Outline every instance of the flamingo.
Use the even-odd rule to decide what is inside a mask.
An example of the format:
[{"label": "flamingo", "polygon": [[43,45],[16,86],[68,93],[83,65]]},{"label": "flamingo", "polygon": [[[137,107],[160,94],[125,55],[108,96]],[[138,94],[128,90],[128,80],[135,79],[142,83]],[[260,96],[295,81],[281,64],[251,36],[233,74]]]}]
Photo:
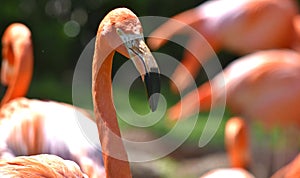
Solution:
[{"label": "flamingo", "polygon": [[[135,14],[126,8],[122,8],[111,11],[102,21],[99,26],[95,47],[95,51],[93,60],[92,83],[92,93],[94,105],[94,111],[103,153],[104,165],[107,177],[123,177],[121,178],[131,177],[130,169],[126,152],[121,139],[113,139],[116,137],[121,137],[112,100],[111,77],[111,69],[114,52],[116,51],[125,56],[134,60],[136,66],[146,84],[147,91],[149,96],[154,93],[158,93],[160,84],[159,82],[158,67],[155,60],[143,39],[143,34],[141,24]],[[151,110],[155,110],[157,106],[158,98],[150,97],[149,102]],[[116,150],[123,160],[116,159],[111,155]]]},{"label": "flamingo", "polygon": [[[171,87],[172,91],[182,91],[190,84],[189,75],[196,76],[202,64],[208,60],[214,53],[224,49],[238,55],[244,55],[259,50],[279,48],[299,48],[299,37],[295,34],[294,21],[298,21],[299,17],[295,20],[294,18],[298,12],[297,3],[293,0],[287,0],[283,2],[280,0],[243,0],[237,1],[231,0],[211,0],[205,2],[197,7],[178,14],[173,17],[155,30],[149,36],[148,43],[151,49],[156,50],[161,46],[176,33],[188,33],[190,37],[181,61],[183,65],[190,73],[187,73],[183,67],[177,67],[172,76],[172,80]],[[204,37],[203,41],[196,37],[200,35],[193,33],[185,27],[192,27]]]},{"label": "flamingo", "polygon": [[67,104],[51,101],[42,101],[34,99],[20,98],[16,98],[1,107],[0,114],[0,159],[10,159],[19,156],[27,156],[41,154],[49,154],[56,155],[66,160],[71,160],[77,163],[80,167],[82,171],[90,177],[99,177],[105,174],[101,157],[101,152],[98,145],[94,145],[86,138],[78,124],[79,119],[89,120],[93,124],[92,117],[88,117],[88,115],[75,107]]},{"label": "flamingo", "polygon": [[[209,111],[213,102],[217,107],[219,99],[226,96],[226,105],[233,115],[240,115],[250,120],[256,120],[264,123],[266,129],[276,125],[285,126],[295,124],[298,126],[298,111],[297,106],[300,106],[299,94],[300,86],[298,82],[300,76],[298,71],[300,63],[300,54],[294,50],[284,49],[273,50],[265,50],[256,52],[237,59],[224,69],[224,83],[223,80],[223,75],[219,74],[210,81],[205,83],[198,88],[187,95],[179,102],[170,108],[168,112],[169,118],[175,120],[181,118],[185,118],[193,114],[198,106],[197,102],[200,102],[200,111]],[[185,105],[190,106],[185,110],[181,110],[181,105]],[[211,88],[215,88],[213,94]]]},{"label": "flamingo", "polygon": [[[294,50],[284,49],[273,50],[266,50],[260,51],[247,55],[236,60],[224,69],[224,82],[221,74],[218,75],[209,82],[205,83],[195,90],[190,93],[174,106],[169,109],[168,115],[171,120],[186,118],[195,112],[199,106],[197,102],[200,102],[200,111],[209,111],[212,105],[217,108],[219,100],[226,98],[226,106],[234,116],[239,116],[249,121],[261,123],[264,128],[269,131],[273,128],[289,128],[284,133],[293,132],[300,126],[299,118],[300,112],[297,108],[300,106],[300,85],[298,82],[300,78],[300,54]],[[225,135],[229,159],[233,167],[244,167],[250,162],[249,158],[247,132],[246,128],[243,123],[227,123]],[[294,141],[288,147],[293,148]],[[233,131],[234,127],[240,128]],[[245,150],[245,155],[240,154]],[[181,106],[190,106],[186,107],[181,108]],[[293,138],[291,136],[286,139]]]},{"label": "flamingo", "polygon": [[222,168],[214,170],[213,170],[206,173],[202,176],[199,178],[218,178],[222,177],[239,178],[254,178],[254,176],[250,173],[247,171],[243,169],[237,168]]},{"label": "flamingo", "polygon": [[0,177],[20,177],[22,175],[28,177],[66,177],[87,178],[87,175],[83,174],[80,169],[78,165],[74,162],[69,160],[64,160],[58,156],[46,154],[40,154],[42,155],[26,156],[21,156],[10,159],[4,159],[0,160]]},{"label": "flamingo", "polygon": [[248,130],[247,125],[244,119],[240,117],[232,117],[226,122],[225,129],[225,144],[229,160],[231,167],[236,168],[246,168],[249,166],[250,160],[250,152],[249,147],[250,149],[248,134]]},{"label": "flamingo", "polygon": [[[95,154],[101,156],[101,152],[94,147],[81,135],[81,131],[76,124],[76,116],[80,117],[83,113],[83,117],[93,118],[83,110],[67,104],[50,101],[49,102],[36,100],[30,100],[22,97],[26,94],[29,87],[32,75],[33,63],[33,50],[31,38],[31,32],[29,28],[23,24],[19,23],[13,23],[7,27],[2,38],[2,54],[3,56],[1,74],[1,80],[2,84],[6,85],[7,89],[1,101],[0,116],[1,130],[0,143],[0,158],[6,158],[21,155],[30,155],[44,153],[49,153],[56,154],[66,159],[70,159],[76,161],[87,175],[91,177],[97,177],[104,173],[103,164],[102,162],[93,158]],[[63,134],[65,128],[58,128],[57,123],[62,123],[67,121],[74,122],[73,127],[69,129],[71,134]],[[72,142],[72,136],[78,135],[78,143]],[[36,140],[33,138],[41,138]],[[78,147],[77,151],[74,147]],[[42,134],[39,136],[36,134]]]},{"label": "flamingo", "polygon": [[[25,98],[21,100],[14,100],[8,104],[4,105],[0,115],[7,119],[2,119],[0,127],[1,132],[0,137],[5,142],[1,143],[2,157],[9,159],[12,154],[22,155],[37,154],[48,153],[52,151],[56,151],[58,155],[65,159],[69,158],[62,157],[67,153],[71,158],[74,153],[79,156],[79,164],[88,162],[88,169],[93,169],[97,172],[97,165],[101,171],[100,162],[104,161],[105,174],[107,178],[123,178],[132,177],[126,151],[123,144],[112,99],[111,74],[112,62],[114,53],[117,52],[133,60],[146,85],[151,110],[155,111],[159,99],[151,95],[159,92],[160,85],[159,76],[159,70],[156,62],[149,49],[143,39],[143,35],[141,23],[133,12],[126,8],[118,8],[109,12],[100,23],[97,34],[93,59],[92,76],[92,92],[96,122],[102,149],[102,156],[92,151],[98,148],[91,146],[81,133],[76,121],[76,117],[69,117],[71,113],[78,115],[84,115],[68,105],[54,102],[44,102],[36,100],[32,101]],[[52,115],[43,115],[45,110],[52,111]],[[20,106],[27,109],[15,110]],[[20,114],[26,117],[19,118]],[[102,177],[99,173],[96,177]],[[64,116],[54,117],[61,114]],[[59,149],[54,148],[59,145]],[[116,153],[118,157],[113,157]],[[87,155],[92,155],[90,159]],[[34,117],[31,116],[34,112]],[[63,151],[63,153],[58,152]]]},{"label": "flamingo", "polygon": [[[240,178],[254,178],[254,175],[243,169],[239,168],[222,168],[218,169],[212,170],[200,177],[201,178],[217,178],[221,177]],[[276,171],[271,177],[272,178],[294,178],[299,177],[300,173],[300,154],[298,154],[295,159],[290,162],[290,163]]]},{"label": "flamingo", "polygon": [[15,98],[25,96],[29,87],[31,81],[33,68],[33,53],[31,37],[31,33],[28,27],[23,24],[19,23],[14,23],[9,25],[5,31],[2,38],[2,57],[1,84],[8,87],[1,101],[0,106],[2,106],[9,101]]},{"label": "flamingo", "polygon": [[300,154],[298,154],[294,160],[293,160],[288,164],[274,173],[271,177],[272,178],[294,178],[299,177],[300,173]]}]

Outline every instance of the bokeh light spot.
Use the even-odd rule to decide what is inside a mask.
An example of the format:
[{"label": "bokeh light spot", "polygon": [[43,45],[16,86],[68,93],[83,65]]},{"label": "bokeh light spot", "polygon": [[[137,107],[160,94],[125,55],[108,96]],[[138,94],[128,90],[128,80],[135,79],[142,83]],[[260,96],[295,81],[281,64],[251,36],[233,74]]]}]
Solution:
[{"label": "bokeh light spot", "polygon": [[80,27],[79,23],[73,20],[71,20],[67,22],[64,25],[64,33],[69,37],[76,37],[80,32]]},{"label": "bokeh light spot", "polygon": [[70,0],[52,0],[48,1],[45,7],[45,11],[47,15],[55,17],[59,17],[69,13],[70,9],[71,9],[72,3]]},{"label": "bokeh light spot", "polygon": [[88,15],[85,9],[79,8],[77,9],[76,9],[72,12],[71,16],[71,20],[77,21],[78,23],[82,26],[86,23],[88,19]]}]

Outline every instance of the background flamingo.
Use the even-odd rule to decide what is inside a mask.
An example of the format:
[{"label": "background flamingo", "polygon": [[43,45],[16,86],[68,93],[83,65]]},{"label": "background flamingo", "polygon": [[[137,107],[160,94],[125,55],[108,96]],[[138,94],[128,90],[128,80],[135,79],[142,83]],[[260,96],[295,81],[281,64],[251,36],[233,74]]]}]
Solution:
[{"label": "background flamingo", "polygon": [[31,37],[31,33],[29,29],[23,24],[19,23],[14,23],[9,25],[5,31],[2,37],[2,56],[1,79],[1,84],[7,87],[5,94],[2,99],[0,106],[15,98],[25,96],[29,87],[31,81],[33,68],[33,53]]},{"label": "background flamingo", "polygon": [[78,124],[79,119],[90,120],[91,126],[95,126],[92,120],[79,110],[67,104],[49,101],[46,102],[38,100],[22,98],[17,98],[4,105],[0,111],[0,151],[1,149],[0,157],[6,159],[18,156],[24,156],[40,154],[53,154],[67,160],[73,160],[81,167],[82,171],[90,177],[98,177],[104,174],[103,163],[101,159],[101,152],[98,145],[94,145],[86,138]]},{"label": "background flamingo", "polygon": [[80,169],[78,165],[72,161],[64,160],[58,156],[45,154],[44,155],[26,156],[21,156],[10,159],[4,159],[0,160],[0,177],[20,177],[20,175],[28,177],[70,177],[83,178],[83,177],[87,178],[87,175],[83,174]]},{"label": "background flamingo", "polygon": [[224,169],[218,169],[210,171],[204,175],[199,178],[218,178],[222,177],[239,178],[254,178],[254,176],[252,174],[245,170],[236,168],[234,169],[228,169],[222,168]]},{"label": "background flamingo", "polygon": [[[190,74],[185,72],[182,67],[177,67],[172,76],[173,83],[171,83],[171,89],[174,91],[178,90],[181,91],[187,87],[192,81],[188,81],[188,75],[196,76],[202,64],[210,58],[214,52],[219,52],[222,48],[236,54],[241,55],[264,49],[283,48],[289,47],[298,48],[298,36],[292,34],[295,34],[293,25],[294,17],[298,12],[297,3],[293,0],[288,0],[284,2],[277,0],[248,0],[238,1],[216,0],[209,0],[197,7],[178,14],[173,17],[151,33],[152,38],[148,40],[149,46],[153,49],[157,49],[161,46],[176,33],[189,33],[189,40],[186,47],[189,51],[185,50],[181,63],[189,70]],[[192,32],[185,27],[192,27],[206,38],[202,40],[195,37],[200,35]],[[200,60],[201,64],[197,61]]]},{"label": "background flamingo", "polygon": [[[240,178],[254,178],[254,176],[250,173],[243,169],[237,168],[224,168],[222,169],[218,169],[209,171],[209,172],[202,176],[200,177],[203,178],[217,178],[221,177]],[[300,174],[300,167],[299,169],[300,163],[300,155],[296,155],[298,156],[288,164],[285,166],[281,168],[272,175],[271,178],[295,178],[299,176]]]},{"label": "background flamingo", "polygon": [[[175,119],[183,118],[195,113],[198,102],[200,102],[200,111],[209,111],[212,105],[216,107],[220,98],[226,97],[226,105],[233,115],[240,116],[254,122],[262,123],[265,129],[270,130],[277,127],[284,128],[290,134],[297,135],[297,129],[299,126],[299,110],[297,109],[300,105],[300,86],[298,82],[300,78],[300,54],[292,50],[268,50],[254,53],[238,59],[227,67],[224,71],[224,83],[222,80],[222,75],[217,75],[209,84],[208,82],[199,87],[199,89],[192,92],[185,97],[177,104],[169,110],[169,118]],[[294,141],[289,141],[289,150],[298,146]],[[180,106],[189,106],[187,111]],[[228,154],[232,156],[229,160],[235,160],[232,153]],[[235,140],[238,142],[245,142],[245,140]],[[289,135],[286,139],[293,139]],[[280,161],[284,165],[284,158]],[[194,99],[199,96],[199,100]],[[274,164],[277,161],[273,160]],[[241,136],[242,139],[246,137]],[[245,162],[248,162],[246,158]]]},{"label": "background flamingo", "polygon": [[[8,86],[4,96],[1,101],[0,118],[1,126],[1,134],[0,138],[1,142],[1,152],[0,157],[4,158],[22,155],[29,155],[45,153],[54,154],[58,155],[64,158],[76,161],[81,167],[90,177],[102,175],[104,171],[101,160],[93,158],[96,155],[101,156],[101,152],[94,146],[89,143],[81,133],[80,129],[76,123],[76,119],[82,116],[87,119],[92,117],[80,109],[67,104],[54,102],[47,102],[36,100],[31,100],[21,97],[26,94],[31,80],[33,64],[33,51],[31,39],[31,32],[25,25],[18,23],[14,23],[8,27],[4,33],[2,40],[2,51],[3,57],[1,73],[1,81]],[[71,134],[64,134],[65,127],[60,128],[56,124],[66,122],[65,125],[71,125],[73,120],[73,126],[69,130]],[[77,143],[71,140],[76,134],[78,138]]]},{"label": "background flamingo", "polygon": [[277,173],[273,174],[271,178],[295,178],[299,176],[300,174],[300,156],[298,153],[297,157],[288,164],[282,168],[275,172]]},{"label": "background flamingo", "polygon": [[225,128],[225,143],[226,149],[231,167],[236,168],[243,168],[247,169],[249,167],[250,161],[250,148],[249,133],[247,125],[244,119],[239,117],[234,117],[229,119],[226,123]]},{"label": "background flamingo", "polygon": [[[209,171],[209,172],[202,176],[200,177],[203,178],[217,178],[227,176],[225,177],[236,178],[254,178],[254,176],[250,173],[243,169],[239,168],[220,168],[222,169],[217,169]],[[295,178],[299,176],[300,172],[299,163],[300,159],[300,155],[297,156],[297,157],[288,164],[285,166],[281,168],[272,175],[271,178]]]},{"label": "background flamingo", "polygon": [[[250,1],[231,2],[225,1],[208,1],[195,8],[176,15],[172,19],[180,21],[192,27],[205,37],[207,41],[196,38],[191,33],[187,46],[192,51],[185,51],[182,61],[183,65],[195,76],[202,65],[196,60],[199,59],[204,63],[212,55],[210,47],[217,52],[223,49],[227,50],[236,54],[241,55],[263,49],[282,48],[291,48],[299,50],[299,19],[296,1],[285,1],[284,3],[274,0],[268,1]],[[198,90],[191,93],[184,98],[182,102],[178,104],[169,110],[169,115],[172,120],[181,117],[188,117],[191,113],[195,113],[195,106],[201,101],[199,110],[208,111],[211,106],[211,87],[209,83],[205,83],[198,88]],[[231,159],[231,165],[244,167],[249,161],[249,154],[242,155],[243,151],[248,152],[245,145],[248,141],[245,136],[244,128],[234,133],[236,138],[229,140],[228,135],[229,127],[238,127],[238,123],[231,122],[226,124],[225,140]],[[176,33],[190,33],[183,25],[178,25],[170,20],[154,31],[151,35],[162,39],[151,38],[148,44],[156,50]],[[253,93],[262,91],[255,91],[247,97],[245,93],[234,94],[230,91],[228,102],[233,100],[237,103],[227,105],[233,113],[245,114],[254,113],[253,108],[247,109],[249,105],[254,106],[254,104],[246,105],[247,102],[253,103],[257,97]],[[175,82],[171,84],[172,90],[182,90],[188,86],[190,81],[185,79],[187,74],[183,72],[182,68],[178,67],[173,74],[172,78]],[[249,85],[251,79],[242,82],[236,71],[237,82],[229,84],[234,88],[238,85],[244,92]],[[265,124],[278,113],[275,111],[272,115],[269,110],[261,112],[269,116],[269,120],[264,122]],[[283,110],[287,113],[296,108],[292,106],[291,108],[281,108],[279,112]],[[297,111],[292,111],[287,117],[293,117],[292,122],[296,122],[297,118],[292,114]],[[249,116],[254,119],[258,114]],[[269,128],[275,121],[270,121]],[[272,27],[276,27],[278,30],[273,31]],[[239,111],[233,111],[237,106]],[[297,105],[292,99],[290,102]],[[184,105],[189,106],[182,108],[180,107]],[[263,105],[268,106],[267,101]],[[268,95],[270,99],[274,96]],[[282,85],[287,85],[283,81]],[[277,84],[273,84],[275,89]],[[224,95],[220,92],[216,94]],[[277,19],[278,15],[282,17]],[[278,103],[281,100],[277,98]],[[286,116],[281,113],[280,116]],[[268,93],[268,89],[264,94]],[[261,100],[257,102],[265,102]],[[227,142],[231,142],[232,146]],[[216,86],[217,82],[213,84]],[[174,83],[178,84],[176,87]]]},{"label": "background flamingo", "polygon": [[[200,86],[199,89],[192,92],[182,99],[182,101],[169,109],[169,115],[171,119],[185,118],[194,113],[196,104],[195,103],[200,102],[200,111],[209,111],[212,103],[217,104],[219,98],[226,96],[226,105],[232,113],[245,116],[247,118],[255,118],[259,121],[264,123],[267,128],[274,125],[288,125],[296,123],[298,124],[298,110],[296,109],[298,105],[298,91],[300,86],[298,86],[298,77],[300,77],[297,70],[300,62],[300,54],[292,50],[267,50],[257,52],[238,59],[227,67],[224,71],[224,83],[222,75],[218,75],[211,81]],[[185,110],[181,111],[181,105],[184,105],[189,104],[189,110]],[[216,93],[212,93],[211,88],[213,88]],[[193,99],[199,95],[199,100]],[[280,118],[286,118],[284,121]],[[215,98],[211,98],[214,94]]]},{"label": "background flamingo", "polygon": [[[126,152],[121,139],[116,139],[112,133],[121,138],[116,116],[112,102],[111,85],[111,69],[113,55],[115,50],[126,56],[135,60],[137,68],[146,84],[149,97],[154,93],[159,92],[159,84],[158,67],[150,51],[143,40],[142,27],[137,17],[129,10],[125,8],[120,8],[111,11],[102,21],[97,32],[97,37],[93,62],[93,80],[92,87],[95,110],[96,122],[102,147],[106,177],[131,177],[131,174]],[[65,159],[75,160],[87,174],[97,177],[101,176],[101,157],[97,148],[90,145],[83,135],[82,135],[76,122],[76,117],[69,117],[72,111],[75,116],[82,117],[82,113],[64,104],[59,104],[55,102],[43,102],[35,100],[29,100],[23,98],[11,102],[3,107],[0,115],[4,117],[1,121],[1,132],[0,136],[2,141],[2,157],[8,158],[14,155],[28,155],[44,153],[49,153],[58,155]],[[149,101],[151,109],[155,110],[157,103],[156,98],[151,97]],[[45,111],[52,111],[52,115],[50,114],[44,115]],[[90,169],[94,170],[94,174],[89,174]],[[120,157],[112,157],[117,153]],[[60,113],[65,115],[57,117]],[[74,159],[74,155],[79,157]],[[56,148],[59,144],[60,148]],[[88,118],[82,118],[88,120]]]}]

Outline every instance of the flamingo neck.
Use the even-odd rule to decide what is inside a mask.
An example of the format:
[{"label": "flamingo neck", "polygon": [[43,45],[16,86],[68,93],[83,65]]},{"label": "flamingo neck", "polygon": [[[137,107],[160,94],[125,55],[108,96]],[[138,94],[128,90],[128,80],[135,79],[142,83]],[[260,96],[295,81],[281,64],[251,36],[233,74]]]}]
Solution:
[{"label": "flamingo neck", "polygon": [[106,173],[106,178],[127,178],[132,177],[126,151],[121,138],[120,130],[118,124],[116,113],[113,103],[112,96],[111,78],[112,62],[114,54],[114,50],[108,50],[107,46],[103,45],[106,43],[99,43],[97,38],[96,42],[93,63],[93,79],[92,90],[94,105],[94,109],[98,131],[102,149],[104,165]]},{"label": "flamingo neck", "polygon": [[200,88],[199,86],[198,90],[200,106],[200,111],[210,111],[212,104],[212,90],[211,85],[208,81],[207,83],[204,83]]},{"label": "flamingo neck", "polygon": [[247,169],[249,165],[250,161],[250,157],[249,142],[248,134],[247,125],[244,119],[239,117],[233,117],[228,120],[225,127],[225,143],[227,152],[231,166],[237,168],[242,168]]},{"label": "flamingo neck", "polygon": [[[187,95],[179,102],[175,105],[169,109],[168,114],[170,119],[173,120],[177,120],[181,118],[186,118],[198,112],[199,111],[201,112],[210,111],[212,102],[212,97],[211,86],[209,83],[205,83],[200,87],[198,89],[191,92]],[[197,98],[199,99],[194,99]]]},{"label": "flamingo neck", "polygon": [[294,30],[293,40],[291,44],[291,48],[297,51],[298,52],[300,52],[300,15],[296,15],[293,20],[293,24]]},{"label": "flamingo neck", "polygon": [[7,89],[1,101],[0,106],[2,106],[6,103],[15,98],[25,96],[29,88],[30,83],[31,81],[33,70],[33,50],[32,48],[31,43],[27,45],[24,44],[15,48],[13,52],[14,60],[13,58],[14,64],[13,69],[12,69],[14,73],[12,77],[8,83]]}]

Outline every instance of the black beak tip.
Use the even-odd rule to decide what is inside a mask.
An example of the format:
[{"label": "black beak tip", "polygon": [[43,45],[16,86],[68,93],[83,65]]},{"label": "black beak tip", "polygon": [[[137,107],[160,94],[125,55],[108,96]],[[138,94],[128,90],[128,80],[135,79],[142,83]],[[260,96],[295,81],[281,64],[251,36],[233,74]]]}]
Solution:
[{"label": "black beak tip", "polygon": [[153,72],[146,73],[145,77],[145,81],[144,79],[146,85],[147,93],[149,101],[150,108],[153,113],[157,108],[159,100],[160,86],[160,75],[158,71],[158,69],[152,69]]},{"label": "black beak tip", "polygon": [[3,98],[5,94],[5,92],[6,92],[8,87],[5,85],[4,86],[1,82],[0,87],[0,97]]},{"label": "black beak tip", "polygon": [[152,112],[156,111],[158,104],[159,98],[159,94],[158,93],[154,93],[154,94],[150,96],[149,101],[149,105]]}]

